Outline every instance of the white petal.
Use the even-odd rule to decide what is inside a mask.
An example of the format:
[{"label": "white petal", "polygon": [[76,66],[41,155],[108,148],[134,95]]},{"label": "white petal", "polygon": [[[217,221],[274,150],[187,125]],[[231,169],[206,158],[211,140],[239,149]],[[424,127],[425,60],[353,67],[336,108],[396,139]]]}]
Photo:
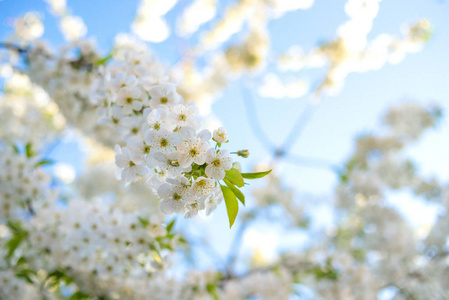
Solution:
[{"label": "white petal", "polygon": [[164,183],[158,188],[157,193],[162,199],[168,199],[172,197],[173,193],[173,189],[172,185],[168,184],[169,183]]},{"label": "white petal", "polygon": [[136,174],[133,168],[128,168],[130,167],[123,169],[121,176],[122,180],[126,182],[132,182],[136,178]]},{"label": "white petal", "polygon": [[118,154],[115,159],[116,165],[121,168],[125,168],[129,166],[129,163],[130,161],[128,157],[122,154]]},{"label": "white petal", "polygon": [[193,160],[196,164],[201,165],[203,165],[205,162],[205,156],[203,155],[196,155]]},{"label": "white petal", "polygon": [[193,162],[194,161],[192,157],[188,154],[181,154],[178,161],[181,167],[186,168],[190,166]]},{"label": "white petal", "polygon": [[208,165],[205,170],[205,174],[209,177],[211,178],[213,177],[214,167],[213,165]]},{"label": "white petal", "polygon": [[173,205],[175,201],[171,200],[163,200],[160,204],[160,208],[161,210],[164,214],[169,215],[175,212],[176,208],[174,205]]},{"label": "white petal", "polygon": [[168,139],[170,143],[170,144],[175,145],[177,145],[181,140],[180,136],[176,133],[174,133],[170,135]]},{"label": "white petal", "polygon": [[205,129],[203,130],[198,134],[198,138],[202,139],[202,140],[207,142],[208,141],[210,140],[212,136],[209,130]]},{"label": "white petal", "polygon": [[134,101],[133,100],[132,105],[133,110],[138,111],[140,111],[141,110],[143,105],[141,101]]},{"label": "white petal", "polygon": [[193,137],[195,136],[195,131],[192,127],[186,126],[187,127],[182,127],[179,131],[179,133],[180,137],[184,140],[189,140]]},{"label": "white petal", "polygon": [[216,153],[214,148],[209,148],[211,149],[207,150],[206,155],[206,163],[210,164],[211,163],[216,159],[215,153],[216,155]]}]

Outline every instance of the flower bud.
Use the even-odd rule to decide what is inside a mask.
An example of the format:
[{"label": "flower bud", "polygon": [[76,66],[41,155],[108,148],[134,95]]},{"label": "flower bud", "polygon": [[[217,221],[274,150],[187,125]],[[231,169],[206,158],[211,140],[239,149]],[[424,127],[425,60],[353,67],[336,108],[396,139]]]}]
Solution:
[{"label": "flower bud", "polygon": [[249,154],[249,150],[239,150],[237,153],[237,155],[243,157],[243,158],[247,158],[248,157],[250,153]]},{"label": "flower bud", "polygon": [[216,130],[214,130],[213,134],[213,138],[216,142],[220,144],[225,143],[226,143],[228,139],[226,130],[222,127],[221,127]]}]

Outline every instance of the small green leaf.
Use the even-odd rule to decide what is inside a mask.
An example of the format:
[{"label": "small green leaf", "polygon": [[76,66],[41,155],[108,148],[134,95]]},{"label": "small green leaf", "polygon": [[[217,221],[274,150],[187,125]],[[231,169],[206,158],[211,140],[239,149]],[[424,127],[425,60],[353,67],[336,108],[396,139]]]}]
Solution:
[{"label": "small green leaf", "polygon": [[5,246],[8,250],[7,254],[7,258],[11,258],[13,255],[15,251],[19,246],[23,240],[28,236],[27,232],[21,232],[13,235],[13,236],[5,245]]},{"label": "small green leaf", "polygon": [[40,166],[53,164],[54,162],[53,160],[45,159],[38,161],[35,165],[35,167],[39,167]]},{"label": "small green leaf", "polygon": [[16,265],[18,265],[23,264],[27,262],[26,258],[25,257],[21,257],[17,260]]},{"label": "small green leaf", "polygon": [[216,289],[216,285],[211,283],[208,283],[206,287],[206,288],[209,293],[213,298],[214,300],[218,300],[219,299]]},{"label": "small green leaf", "polygon": [[231,189],[225,186],[221,186],[221,188],[225,202],[227,210],[227,212],[230,224],[230,228],[231,228],[235,221],[236,217],[238,213],[238,202],[236,196],[232,191]]},{"label": "small green leaf", "polygon": [[142,225],[143,227],[147,227],[149,225],[149,221],[143,218],[139,217],[138,216],[139,221]]},{"label": "small green leaf", "polygon": [[113,56],[114,55],[110,54],[106,56],[105,57],[100,59],[95,62],[95,64],[96,66],[105,65],[109,60],[113,58]]},{"label": "small green leaf", "polygon": [[37,275],[36,271],[27,268],[23,268],[16,271],[16,277],[21,278],[25,280],[29,283],[34,284],[34,282],[32,278],[37,276]]},{"label": "small green leaf", "polygon": [[75,300],[90,299],[89,295],[86,294],[79,291],[75,292],[69,299],[70,300]]},{"label": "small green leaf", "polygon": [[167,232],[170,233],[174,226],[176,219],[175,217],[166,227]]},{"label": "small green leaf", "polygon": [[27,157],[32,157],[34,155],[33,152],[31,143],[27,143],[25,147],[25,152]]},{"label": "small green leaf", "polygon": [[15,153],[18,153],[16,154],[20,153],[19,149],[16,145],[12,145],[13,149],[14,149]]},{"label": "small green leaf", "polygon": [[241,173],[241,176],[246,179],[253,179],[262,178],[270,173],[273,170],[269,170],[269,171],[262,172],[248,173]]},{"label": "small green leaf", "polygon": [[19,221],[8,221],[7,224],[10,229],[15,233],[17,233],[24,232],[25,230],[22,226],[21,222]]},{"label": "small green leaf", "polygon": [[242,176],[238,170],[234,168],[229,169],[231,170],[226,171],[225,178],[226,179],[233,183],[235,185],[239,187],[243,187],[244,185],[244,180]]},{"label": "small green leaf", "polygon": [[225,179],[224,180],[224,181],[226,184],[232,191],[241,202],[244,206],[245,204],[245,197],[243,193],[237,188],[236,188],[234,184],[232,184],[229,180]]}]

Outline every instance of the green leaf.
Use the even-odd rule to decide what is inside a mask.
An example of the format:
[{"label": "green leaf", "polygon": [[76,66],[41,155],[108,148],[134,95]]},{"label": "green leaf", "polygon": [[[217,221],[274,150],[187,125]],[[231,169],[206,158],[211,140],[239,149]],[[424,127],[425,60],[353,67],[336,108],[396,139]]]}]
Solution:
[{"label": "green leaf", "polygon": [[32,284],[34,284],[34,282],[32,279],[32,277],[36,277],[37,275],[36,271],[30,269],[24,268],[19,270],[16,273],[16,277],[21,278]]},{"label": "green leaf", "polygon": [[68,285],[73,282],[73,278],[70,277],[66,275],[64,271],[60,270],[55,270],[53,271],[47,275],[47,277],[45,281],[48,282],[49,287],[55,287],[59,285],[60,285],[61,281],[65,283],[64,284]]},{"label": "green leaf", "polygon": [[238,213],[238,202],[235,194],[233,193],[231,189],[225,186],[220,186],[222,191],[226,206],[227,210],[227,212],[230,224],[230,228],[231,228],[235,221],[236,217]]},{"label": "green leaf", "polygon": [[214,300],[218,300],[219,299],[216,289],[216,285],[211,283],[208,283],[206,287],[206,288],[209,293],[213,298]]},{"label": "green leaf", "polygon": [[107,55],[107,56],[96,61],[95,64],[96,66],[105,65],[109,60],[113,58],[113,56],[114,55],[111,54]]},{"label": "green leaf", "polygon": [[243,187],[244,185],[244,180],[242,176],[238,170],[234,168],[229,169],[231,170],[226,171],[225,178],[226,179],[233,183],[235,185],[239,187]]},{"label": "green leaf", "polygon": [[40,166],[53,164],[55,162],[52,160],[46,159],[42,159],[44,160],[41,160],[35,164],[35,167],[39,167]]},{"label": "green leaf", "polygon": [[138,216],[139,221],[142,225],[143,227],[147,227],[149,225],[149,221],[143,218],[139,217]]},{"label": "green leaf", "polygon": [[13,149],[14,149],[15,153],[18,153],[16,154],[20,153],[19,149],[16,145],[12,145]]},{"label": "green leaf", "polygon": [[13,235],[11,239],[5,244],[5,246],[8,250],[7,254],[7,258],[11,258],[15,251],[19,246],[23,240],[28,236],[27,232],[21,232]]},{"label": "green leaf", "polygon": [[225,179],[224,180],[224,181],[226,184],[232,191],[241,202],[244,206],[245,204],[245,197],[243,193],[237,188],[236,188],[234,184],[232,184],[229,180]]},{"label": "green leaf", "polygon": [[269,170],[269,171],[262,172],[248,173],[241,173],[241,176],[246,179],[253,179],[262,178],[270,173],[273,170]]},{"label": "green leaf", "polygon": [[17,260],[16,265],[16,266],[19,265],[26,263],[27,261],[25,257],[21,257]]},{"label": "green leaf", "polygon": [[166,227],[167,232],[170,233],[174,226],[176,219],[175,217]]},{"label": "green leaf", "polygon": [[25,147],[25,152],[27,157],[32,157],[33,155],[32,147],[31,143],[27,143]]},{"label": "green leaf", "polygon": [[20,221],[8,221],[7,224],[9,228],[14,232],[12,233],[17,233],[24,232],[25,230],[22,226],[22,225]]},{"label": "green leaf", "polygon": [[77,300],[86,299],[90,299],[89,295],[86,294],[79,291],[75,292],[69,299],[70,300]]}]

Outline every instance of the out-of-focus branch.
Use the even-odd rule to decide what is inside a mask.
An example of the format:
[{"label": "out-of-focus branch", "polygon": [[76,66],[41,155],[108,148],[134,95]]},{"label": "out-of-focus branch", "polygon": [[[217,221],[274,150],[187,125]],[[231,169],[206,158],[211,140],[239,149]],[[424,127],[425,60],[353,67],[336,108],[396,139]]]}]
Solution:
[{"label": "out-of-focus branch", "polygon": [[313,105],[308,102],[307,105],[302,112],[298,117],[294,125],[290,131],[284,142],[278,149],[275,154],[277,157],[281,157],[287,154],[288,152],[294,144],[301,134],[306,126],[310,121],[312,117],[320,105]]},{"label": "out-of-focus branch", "polygon": [[266,149],[268,151],[272,153],[273,161],[280,159],[284,159],[296,164],[314,168],[320,168],[338,172],[339,168],[338,165],[332,163],[321,159],[301,157],[294,154],[290,154],[289,151],[300,136],[306,126],[310,121],[319,106],[320,105],[313,105],[309,103],[298,117],[290,132],[282,145],[278,147],[272,142],[262,128],[261,124],[257,116],[256,106],[250,89],[246,89],[242,88],[242,96],[245,107],[248,120],[251,129],[258,140]]},{"label": "out-of-focus branch", "polygon": [[276,147],[275,146],[264,131],[258,118],[257,113],[256,107],[254,101],[251,90],[242,88],[242,96],[245,107],[248,120],[251,128],[254,134],[261,144],[269,151],[275,151]]},{"label": "out-of-focus branch", "polygon": [[330,170],[335,172],[339,172],[340,170],[340,166],[332,162],[322,159],[312,158],[308,157],[298,156],[297,155],[288,153],[284,158],[288,161],[295,164],[308,167],[325,169]]},{"label": "out-of-focus branch", "polygon": [[230,247],[227,263],[227,272],[228,276],[232,276],[233,269],[238,257],[240,250],[243,238],[244,233],[248,226],[250,222],[249,220],[244,220],[240,225],[235,235]]},{"label": "out-of-focus branch", "polygon": [[0,48],[5,48],[16,52],[20,54],[26,53],[28,50],[27,48],[19,47],[19,46],[8,43],[0,42]]}]

